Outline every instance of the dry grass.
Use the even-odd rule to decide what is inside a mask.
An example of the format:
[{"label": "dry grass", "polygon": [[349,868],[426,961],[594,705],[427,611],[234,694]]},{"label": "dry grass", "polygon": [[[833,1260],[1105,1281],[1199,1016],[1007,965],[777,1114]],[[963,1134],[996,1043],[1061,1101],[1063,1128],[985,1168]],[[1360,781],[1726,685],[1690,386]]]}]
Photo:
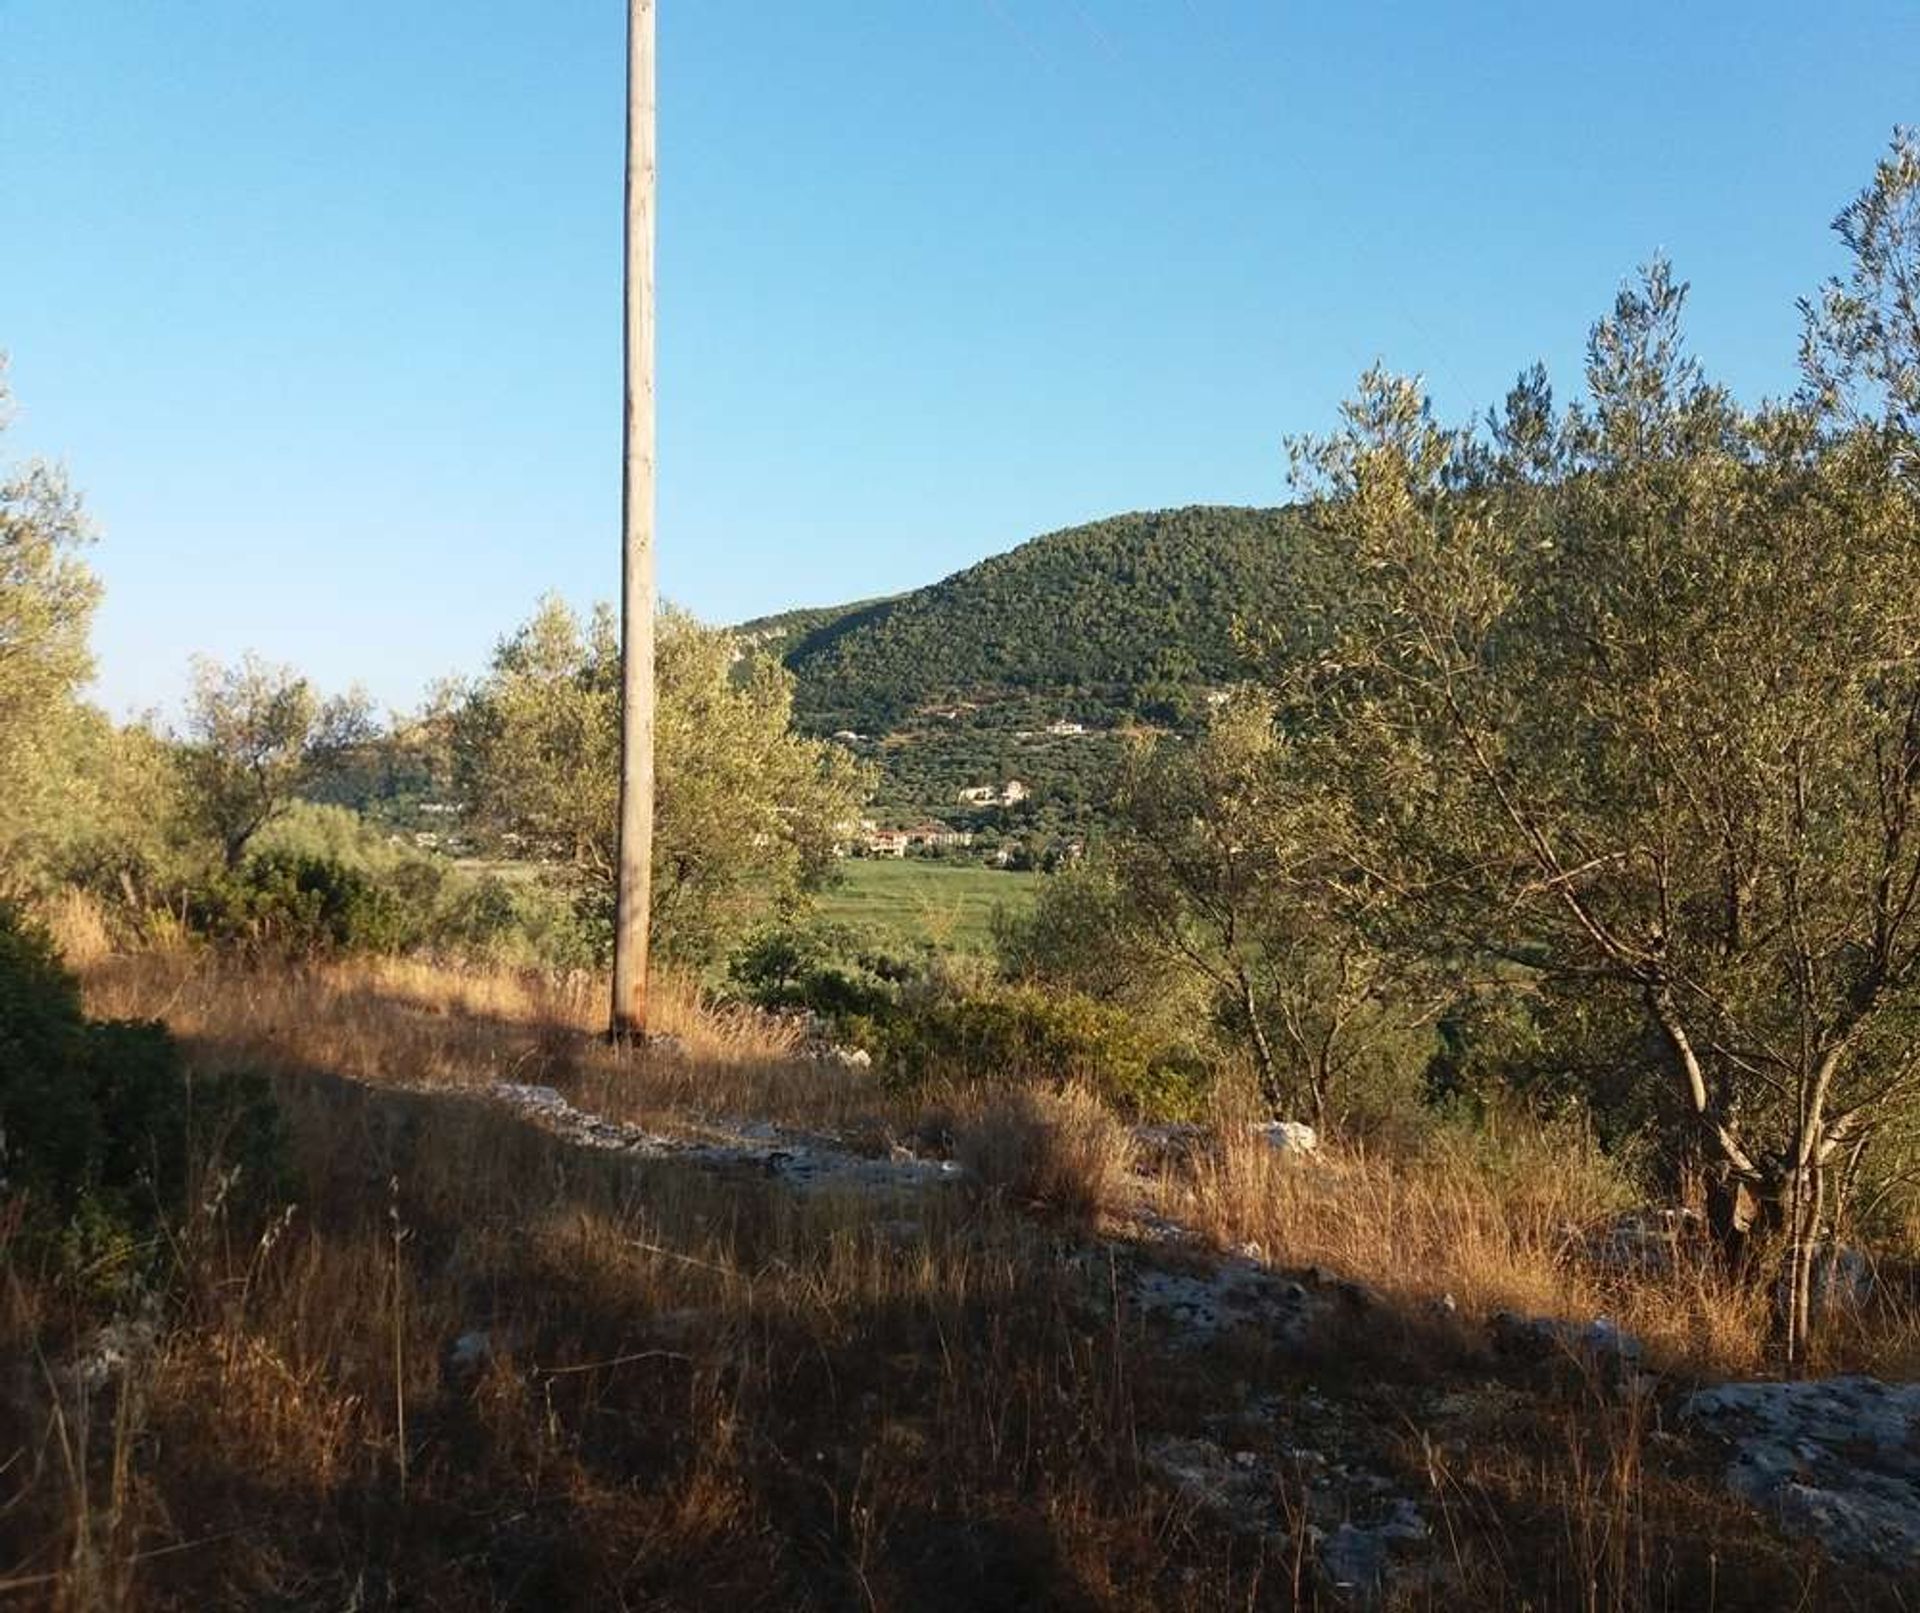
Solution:
[{"label": "dry grass", "polygon": [[680,1044],[671,1056],[611,1047],[600,1037],[608,994],[603,977],[389,959],[322,961],[268,971],[236,965],[202,949],[176,949],[102,958],[85,970],[90,1010],[103,1017],[161,1019],[217,1064],[283,1071],[322,1070],[385,1086],[473,1089],[508,1081],[555,1086],[594,1111],[666,1124],[692,1116],[747,1115],[799,1126],[838,1127],[866,1117],[876,1098],[871,1084],[800,1056],[799,1034],[790,1024],[743,1008],[714,1008],[685,980],[668,975],[654,984],[652,1028]]},{"label": "dry grass", "polygon": [[1100,1099],[1083,1088],[1071,1086],[1062,1091],[986,1088],[965,1095],[955,1133],[954,1154],[977,1189],[1019,1205],[1093,1219],[1104,1211],[1123,1207],[1135,1194],[1132,1136]]},{"label": "dry grass", "polygon": [[94,968],[114,952],[114,938],[102,906],[83,892],[70,886],[62,886],[57,891],[33,904],[34,915],[47,930],[61,954],[74,969]]},{"label": "dry grass", "polygon": [[1701,1374],[1753,1372],[1764,1366],[1765,1295],[1724,1278],[1711,1264],[1681,1261],[1668,1271],[1606,1272],[1579,1256],[1579,1232],[1623,1207],[1620,1184],[1576,1138],[1542,1138],[1525,1157],[1495,1170],[1463,1148],[1439,1144],[1409,1158],[1328,1153],[1308,1159],[1276,1152],[1255,1136],[1229,1131],[1218,1150],[1160,1184],[1159,1197],[1170,1213],[1203,1230],[1223,1246],[1257,1245],[1266,1258],[1282,1265],[1319,1266],[1361,1281],[1412,1311],[1450,1300],[1469,1319],[1482,1320],[1498,1311],[1583,1320],[1606,1315],[1646,1341],[1663,1365]]},{"label": "dry grass", "polygon": [[[61,1607],[734,1607],[963,1607],[982,1584],[1005,1605],[1230,1606],[1255,1583],[1254,1571],[1183,1591],[1156,1552],[1178,1505],[1141,1482],[1129,1357],[1097,1348],[1041,1236],[1020,1218],[792,1197],[666,1163],[624,1172],[455,1093],[383,1093],[311,1078],[287,1095],[309,1203],[244,1240],[219,1219],[185,1230],[167,1327],[128,1373],[87,1401],[48,1377],[7,1407],[0,1443],[27,1456],[10,1477],[6,1568]],[[35,1341],[54,1361],[80,1343],[55,1294],[6,1319],[8,1355]],[[83,1489],[46,1455],[48,1430],[82,1404],[92,1409],[69,1442],[95,1450]],[[911,1208],[918,1229],[903,1247],[898,1219]]]},{"label": "dry grass", "polygon": [[1386,1296],[1367,1348],[1309,1359],[1254,1339],[1216,1351],[1179,1350],[1123,1316],[1076,1223],[1139,1193],[1127,1134],[1087,1095],[946,1094],[956,1148],[993,1190],[931,1199],[799,1198],[742,1175],[584,1155],[475,1095],[497,1078],[550,1083],[595,1109],[693,1125],[703,1113],[762,1114],[798,1125],[910,1127],[916,1115],[861,1076],[800,1063],[789,1032],[759,1017],[712,1013],[680,986],[662,993],[660,1020],[688,1045],[679,1061],[622,1056],[595,1040],[601,983],[388,962],[249,972],[178,950],[88,964],[95,1013],[167,1018],[202,1067],[253,1065],[274,1072],[300,1184],[292,1208],[254,1223],[205,1203],[174,1234],[153,1341],[91,1391],[64,1373],[102,1319],[84,1298],[6,1260],[0,1319],[0,1595],[58,1609],[418,1608],[1242,1608],[1316,1605],[1308,1553],[1239,1536],[1160,1479],[1143,1454],[1159,1432],[1193,1433],[1255,1401],[1292,1408],[1260,1440],[1275,1463],[1307,1441],[1384,1466],[1429,1510],[1449,1579],[1405,1595],[1405,1606],[1645,1608],[1898,1605],[1871,1581],[1838,1578],[1719,1494],[1716,1473],[1655,1437],[1656,1407],[1594,1382],[1506,1384],[1487,1360],[1423,1354],[1428,1299],[1450,1290],[1467,1316],[1500,1306],[1580,1317],[1608,1309],[1696,1367],[1742,1359],[1733,1298],[1679,1282],[1608,1285],[1567,1261],[1564,1229],[1614,1189],[1579,1158],[1339,1158],[1300,1167],[1229,1131],[1219,1149],[1145,1187],[1158,1204],[1224,1244],[1258,1241],[1272,1261],[1347,1271]]}]

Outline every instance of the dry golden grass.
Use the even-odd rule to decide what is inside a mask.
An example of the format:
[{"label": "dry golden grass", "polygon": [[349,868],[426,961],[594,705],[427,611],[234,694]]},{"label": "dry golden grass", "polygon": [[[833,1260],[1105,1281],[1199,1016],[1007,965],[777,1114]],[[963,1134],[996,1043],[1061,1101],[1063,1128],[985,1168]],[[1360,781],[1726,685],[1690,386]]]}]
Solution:
[{"label": "dry golden grass", "polygon": [[54,893],[31,904],[34,916],[47,930],[61,954],[72,968],[84,969],[96,966],[114,952],[114,938],[102,906],[83,892],[70,886],[62,886]]},{"label": "dry golden grass", "polygon": [[[1874,1581],[1836,1576],[1719,1494],[1716,1472],[1653,1441],[1653,1406],[1589,1382],[1504,1384],[1488,1361],[1425,1354],[1427,1301],[1450,1290],[1467,1319],[1498,1306],[1583,1318],[1605,1309],[1696,1370],[1750,1358],[1730,1331],[1752,1319],[1717,1289],[1598,1279],[1567,1260],[1565,1230],[1613,1189],[1578,1156],[1494,1166],[1468,1153],[1290,1162],[1226,1126],[1217,1149],[1148,1183],[1131,1173],[1131,1137],[1086,1094],[943,1094],[956,1148],[991,1190],[916,1198],[800,1197],[749,1174],[586,1155],[480,1097],[496,1079],[553,1083],[587,1107],[666,1127],[720,1112],[815,1126],[911,1126],[916,1112],[863,1076],[800,1063],[790,1031],[757,1016],[711,1012],[683,985],[660,994],[659,1023],[688,1046],[677,1061],[621,1055],[596,1040],[601,982],[390,962],[249,971],[179,948],[87,963],[94,1013],[167,1019],[201,1068],[254,1066],[274,1073],[298,1185],[291,1208],[250,1220],[206,1198],[177,1229],[152,1345],[87,1394],[61,1372],[102,1319],[90,1301],[6,1259],[0,1322],[0,1594],[56,1609],[423,1608],[1218,1609],[1317,1605],[1306,1548],[1240,1537],[1157,1475],[1145,1453],[1158,1433],[1192,1433],[1249,1402],[1345,1405],[1344,1427],[1427,1508],[1451,1579],[1406,1593],[1404,1606],[1648,1608],[1896,1605]],[[1305,1357],[1255,1339],[1218,1352],[1178,1349],[1124,1316],[1099,1262],[1062,1261],[1091,1236],[1078,1224],[1143,1195],[1224,1245],[1256,1241],[1275,1264],[1331,1266],[1386,1296],[1367,1349]],[[1267,1436],[1273,1461],[1316,1432],[1288,1414]],[[1464,1367],[1451,1411],[1433,1398],[1437,1379]]]},{"label": "dry golden grass", "polygon": [[1134,1148],[1131,1134],[1095,1094],[1073,1085],[1061,1091],[985,1088],[964,1095],[955,1130],[954,1154],[977,1189],[1017,1204],[1090,1218],[1125,1205],[1137,1192],[1133,1177]]},{"label": "dry golden grass", "polygon": [[[312,1077],[287,1093],[301,1176],[314,1200],[244,1240],[219,1219],[185,1230],[168,1327],[118,1383],[92,1398],[90,1489],[66,1482],[53,1462],[30,1474],[0,1535],[13,1549],[10,1578],[62,1607],[339,1607],[393,1603],[439,1607],[964,1606],[951,1577],[1042,1605],[1062,1592],[1108,1606],[1229,1606],[1256,1578],[1228,1575],[1198,1594],[1170,1585],[1154,1550],[1178,1507],[1141,1484],[1126,1357],[1098,1351],[1079,1329],[1068,1284],[1023,1219],[831,1198],[801,1200],[663,1161],[636,1173],[571,1151],[508,1115],[453,1092],[386,1093]],[[51,1380],[5,1412],[5,1447],[32,1452],[66,1403]],[[59,1350],[58,1299],[37,1318],[36,1337]],[[15,1313],[4,1332],[11,1355],[28,1318]],[[897,1218],[911,1210],[918,1230],[903,1247]]]},{"label": "dry golden grass", "polygon": [[325,1071],[384,1086],[482,1088],[504,1081],[555,1086],[595,1112],[663,1124],[713,1115],[764,1118],[798,1126],[839,1126],[869,1115],[878,1099],[873,1084],[838,1067],[801,1058],[800,1033],[789,1023],[743,1008],[715,1008],[685,979],[669,975],[654,983],[653,1029],[680,1044],[671,1054],[614,1048],[600,1037],[609,990],[603,977],[395,959],[314,961],[280,968],[250,968],[203,949],[179,948],[97,958],[84,972],[90,1011],[104,1018],[158,1018],[221,1067]]},{"label": "dry golden grass", "polygon": [[1200,1229],[1223,1247],[1255,1245],[1275,1264],[1325,1268],[1369,1286],[1409,1309],[1427,1308],[1447,1296],[1468,1319],[1483,1320],[1497,1311],[1579,1320],[1605,1315],[1645,1340],[1663,1365],[1698,1373],[1744,1374],[1762,1367],[1766,1314],[1765,1294],[1727,1279],[1710,1265],[1681,1261],[1669,1270],[1607,1273],[1579,1255],[1579,1232],[1623,1206],[1619,1182],[1576,1139],[1541,1140],[1528,1158],[1495,1172],[1464,1148],[1435,1144],[1409,1158],[1328,1151],[1311,1158],[1279,1153],[1242,1129],[1225,1133],[1218,1148],[1160,1183],[1157,1196],[1168,1214]]}]

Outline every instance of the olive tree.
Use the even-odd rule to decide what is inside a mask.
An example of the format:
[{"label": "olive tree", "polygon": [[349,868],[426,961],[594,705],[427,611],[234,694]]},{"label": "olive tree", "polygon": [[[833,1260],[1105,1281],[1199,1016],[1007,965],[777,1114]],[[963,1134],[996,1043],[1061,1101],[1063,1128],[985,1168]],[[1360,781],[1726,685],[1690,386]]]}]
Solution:
[{"label": "olive tree", "polygon": [[227,869],[238,868],[257,833],[288,806],[340,753],[366,741],[372,728],[365,696],[353,693],[326,701],[292,668],[267,661],[250,652],[231,667],[206,657],[196,658],[187,714],[187,734],[180,756],[187,810],[194,824],[214,843]]},{"label": "olive tree", "polygon": [[[43,822],[61,794],[61,760],[80,691],[93,672],[88,637],[101,588],[78,552],[92,538],[78,499],[59,468],[37,462],[0,472],[0,847],[11,864],[18,841]],[[0,358],[0,433],[5,430],[9,405],[4,360]]]},{"label": "olive tree", "polygon": [[1425,1017],[1405,954],[1377,943],[1360,908],[1361,888],[1339,856],[1341,803],[1303,765],[1303,751],[1279,729],[1271,700],[1245,689],[1219,708],[1197,737],[1160,736],[1134,747],[1123,762],[1113,804],[1113,827],[1099,860],[1111,888],[1109,948],[1145,950],[1210,993],[1221,1022],[1246,1041],[1266,1104],[1275,1115],[1306,1113],[1321,1128],[1343,1119],[1358,1079],[1385,1062],[1403,1062]]},{"label": "olive tree", "polygon": [[[1920,1071],[1920,528],[1910,487],[1889,472],[1888,431],[1834,428],[1803,406],[1744,411],[1703,376],[1680,337],[1685,288],[1656,263],[1591,332],[1584,399],[1560,417],[1538,372],[1523,379],[1487,434],[1436,424],[1415,384],[1371,373],[1332,438],[1296,446],[1297,466],[1318,495],[1316,541],[1345,584],[1287,682],[1353,802],[1354,859],[1381,893],[1422,916],[1435,951],[1495,958],[1646,1026],[1650,1077],[1664,1088],[1673,1139],[1705,1162],[1711,1220],[1731,1251],[1757,1231],[1779,1234],[1788,1252],[1783,1320],[1790,1357],[1806,1352],[1813,1243],[1831,1210],[1831,1181]],[[1910,237],[1895,262],[1855,261],[1874,281],[1920,274]]]},{"label": "olive tree", "polygon": [[[744,656],[731,636],[668,610],[656,626],[656,798],[652,925],[663,946],[684,955],[702,955],[770,910],[790,905],[827,876],[868,783],[845,749],[793,733],[791,677],[774,662]],[[611,913],[619,762],[619,636],[613,613],[601,606],[584,623],[561,599],[550,598],[496,651],[490,671],[459,700],[455,722],[456,772],[474,829],[505,850],[564,868],[579,878],[593,903]]]}]

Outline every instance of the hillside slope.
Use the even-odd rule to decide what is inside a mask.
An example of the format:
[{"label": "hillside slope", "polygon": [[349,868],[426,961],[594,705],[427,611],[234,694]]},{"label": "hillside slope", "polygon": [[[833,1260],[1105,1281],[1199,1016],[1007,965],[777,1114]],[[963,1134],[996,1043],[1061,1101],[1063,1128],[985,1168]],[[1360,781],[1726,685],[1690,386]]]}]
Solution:
[{"label": "hillside slope", "polygon": [[1236,622],[1277,618],[1286,611],[1295,590],[1292,567],[1300,516],[1292,509],[1197,506],[1127,514],[1041,536],[927,587],[891,599],[762,619],[743,628],[776,652],[797,675],[799,713],[812,727],[885,730],[935,704],[1068,694],[1114,711],[1139,709],[1143,698],[1223,682],[1237,672]]}]

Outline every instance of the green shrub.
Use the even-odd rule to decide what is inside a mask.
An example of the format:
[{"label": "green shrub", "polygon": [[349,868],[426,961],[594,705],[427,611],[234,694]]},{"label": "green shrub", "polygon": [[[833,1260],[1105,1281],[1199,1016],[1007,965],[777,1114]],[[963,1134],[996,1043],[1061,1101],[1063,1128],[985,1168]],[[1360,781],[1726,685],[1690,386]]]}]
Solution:
[{"label": "green shrub", "polygon": [[77,983],[61,965],[47,936],[0,903],[0,1194],[17,1207],[25,1243],[52,1251],[65,1270],[86,1273],[95,1286],[116,1283],[156,1252],[152,1234],[160,1222],[184,1210],[190,1159],[218,1153],[223,1169],[249,1193],[272,1194],[285,1185],[278,1115],[259,1077],[232,1076],[192,1085],[172,1039],[158,1023],[88,1021],[82,1010]]},{"label": "green shrub", "polygon": [[275,850],[250,858],[237,872],[212,879],[191,898],[188,915],[194,928],[218,943],[286,953],[398,952],[422,939],[416,914],[398,892],[336,858]]},{"label": "green shrub", "polygon": [[1194,1122],[1205,1118],[1218,1075],[1213,1064],[1201,1054],[1185,1049],[1171,1049],[1157,1054],[1141,1073],[1137,1083],[1119,1088],[1114,1095],[1125,1108],[1144,1119],[1166,1122]]},{"label": "green shrub", "polygon": [[809,927],[770,926],[752,934],[727,960],[728,981],[737,994],[756,1005],[777,1011],[807,1010],[839,1028],[884,1018],[893,1012],[904,986],[925,974],[922,962],[890,954],[845,926],[822,925]]},{"label": "green shrub", "polygon": [[77,1075],[88,1059],[78,983],[61,968],[49,938],[9,904],[0,903],[0,1185],[9,1196],[25,1192],[35,1202],[63,1204],[71,1200],[96,1149],[98,1118],[89,1103],[73,1101]]},{"label": "green shrub", "polygon": [[1156,1110],[1155,1091],[1174,1092],[1164,1064],[1156,1077],[1158,1050],[1130,1013],[1074,992],[1047,992],[1033,987],[989,987],[965,994],[931,991],[910,995],[875,1027],[876,1048],[891,1079],[911,1086],[932,1082],[972,1083],[983,1080],[1060,1088],[1080,1084],[1142,1115]]}]

